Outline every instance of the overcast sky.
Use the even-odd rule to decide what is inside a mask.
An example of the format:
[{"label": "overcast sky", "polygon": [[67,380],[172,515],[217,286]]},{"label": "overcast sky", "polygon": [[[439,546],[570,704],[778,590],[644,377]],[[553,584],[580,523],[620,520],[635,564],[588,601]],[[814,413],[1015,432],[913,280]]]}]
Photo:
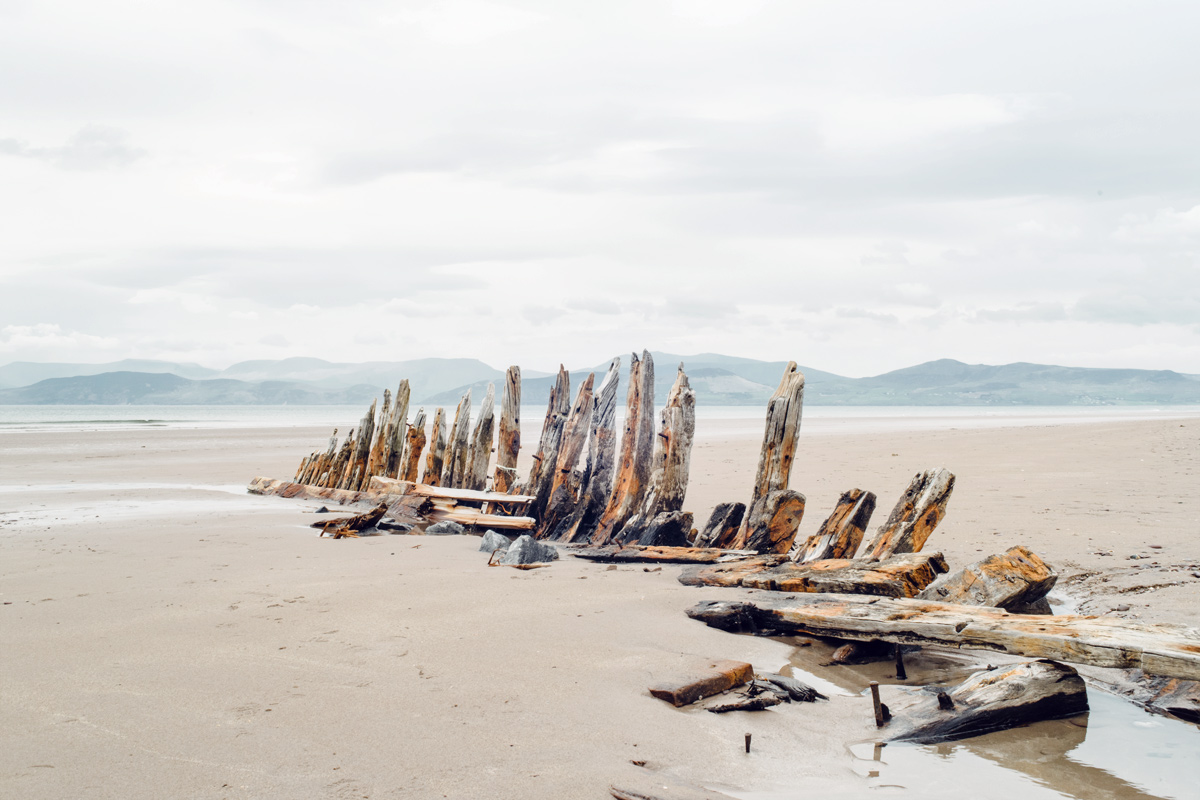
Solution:
[{"label": "overcast sky", "polygon": [[0,0],[0,360],[105,361],[128,357],[186,360],[219,367],[244,359],[305,355],[345,361],[460,356],[543,369],[586,365],[641,348],[789,360],[846,375],[869,375],[931,359],[1164,368],[1200,374],[1200,2],[1004,2],[677,0],[534,0],[150,2]]}]

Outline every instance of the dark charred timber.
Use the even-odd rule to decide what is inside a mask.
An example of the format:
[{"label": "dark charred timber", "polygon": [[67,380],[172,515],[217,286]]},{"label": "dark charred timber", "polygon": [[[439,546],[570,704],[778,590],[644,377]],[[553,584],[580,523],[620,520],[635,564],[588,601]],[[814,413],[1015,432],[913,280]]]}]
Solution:
[{"label": "dark charred timber", "polygon": [[754,522],[748,525],[744,524],[734,545],[734,549],[748,549],[763,553],[787,554],[791,549],[805,509],[805,496],[795,491],[785,489],[772,492],[758,502],[758,513]]},{"label": "dark charred timber", "polygon": [[445,413],[443,408],[439,407],[436,411],[430,434],[429,449],[424,466],[424,470],[421,482],[426,485],[441,486],[441,476],[443,471],[446,447],[446,432]]},{"label": "dark charred timber", "polygon": [[817,533],[801,544],[798,540],[792,554],[792,560],[806,562],[837,558],[854,558],[876,505],[876,497],[873,493],[859,489],[852,489],[841,495],[834,510],[822,524]]},{"label": "dark charred timber", "polygon": [[407,432],[408,412],[411,392],[408,380],[403,378],[399,383],[396,391],[388,424],[389,435],[383,452],[381,475],[391,478],[398,477],[404,460]]},{"label": "dark charred timber", "polygon": [[670,539],[670,544],[686,545],[691,526],[690,513],[688,527],[681,541],[668,531],[670,523],[661,515],[680,512],[687,489],[695,424],[695,394],[680,363],[675,382],[668,394],[665,406],[661,414],[661,425],[655,441],[651,476],[643,498],[634,514],[613,538],[618,542],[637,542],[641,544],[668,544],[646,536],[652,527]]},{"label": "dark charred timber", "polygon": [[795,362],[789,362],[779,385],[768,404],[763,443],[750,502],[747,509],[740,538],[744,541],[749,538],[751,529],[761,529],[764,517],[769,517],[770,513],[766,506],[772,493],[788,489],[791,470],[795,455],[801,420],[805,379]]},{"label": "dark charred timber", "polygon": [[457,407],[453,424],[450,431],[442,477],[441,486],[449,488],[463,488],[462,484],[467,468],[470,429],[471,393],[469,388],[461,399]]},{"label": "dark charred timber", "polygon": [[864,549],[862,557],[877,560],[904,553],[919,552],[945,514],[946,507],[955,483],[955,476],[943,467],[921,473],[915,476],[905,493],[896,504],[886,522],[878,528],[874,538]]},{"label": "dark charred timber", "polygon": [[698,547],[731,548],[736,540],[745,512],[745,504],[738,502],[733,503],[722,503],[715,507],[706,524],[694,543]]},{"label": "dark charred timber", "polygon": [[397,478],[404,481],[416,482],[421,459],[426,442],[426,415],[424,409],[420,407],[411,426],[409,426],[406,440],[404,460]]},{"label": "dark charred timber", "polygon": [[487,470],[490,461],[493,444],[495,421],[494,417],[495,397],[495,389],[493,384],[489,383],[476,425],[473,431],[468,452],[467,467],[462,486],[471,490],[482,491],[486,488]]},{"label": "dark charred timber", "polygon": [[1072,667],[1054,661],[1039,660],[977,672],[953,688],[934,687],[886,687],[886,698],[894,719],[882,730],[886,740],[929,744],[966,738],[1039,721],[1077,716],[1088,710],[1086,687],[1083,680]]},{"label": "dark charred timber", "polygon": [[994,555],[973,564],[939,582],[923,591],[919,598],[968,605],[992,606],[1012,610],[1035,603],[1045,597],[1056,583],[1057,573],[1038,556],[1023,546],[1016,546],[1002,554]]},{"label": "dark charred timber", "polygon": [[587,442],[594,408],[593,395],[594,373],[589,373],[579,388],[576,399],[564,425],[556,461],[549,483],[550,488],[542,513],[539,518],[538,538],[552,537],[554,531],[570,514],[577,505],[581,488],[581,476],[576,473],[575,467],[579,462]]},{"label": "dark charred timber", "polygon": [[613,359],[605,377],[594,394],[594,405],[588,438],[587,461],[581,481],[579,501],[566,519],[551,534],[552,538],[567,542],[581,542],[588,541],[606,507],[611,490],[616,448],[615,415],[620,363],[620,359]]},{"label": "dark charred timber", "polygon": [[498,432],[496,469],[493,478],[493,490],[502,493],[510,492],[516,485],[516,466],[521,444],[520,429],[521,378],[519,366],[509,366],[506,373],[501,405],[501,414]]},{"label": "dark charred timber", "polygon": [[1068,615],[1037,616],[1015,615],[1000,609],[899,598],[867,597],[845,594],[797,594],[758,598],[751,602],[704,602],[687,611],[689,616],[725,630],[769,629],[789,633],[857,640],[880,640],[895,643],[937,645],[963,649],[994,650],[1013,655],[1105,667],[1139,669],[1148,674],[1200,681],[1200,632],[1181,625],[1143,624],[1121,619]]},{"label": "dark charred timber", "polygon": [[388,511],[387,503],[381,503],[370,511],[365,513],[346,518],[332,519],[312,524],[311,527],[319,528],[322,536],[330,535],[334,538],[342,538],[346,536],[356,536],[358,533],[375,527]]},{"label": "dark charred timber", "polygon": [[617,464],[613,487],[608,503],[590,539],[591,543],[597,545],[607,544],[624,525],[636,510],[646,490],[650,478],[654,448],[653,399],[654,366],[649,351],[644,351],[640,361],[635,354],[631,356],[630,383],[627,395],[627,408],[619,460]]},{"label": "dark charred timber", "polygon": [[561,364],[555,384],[551,391],[538,447],[533,457],[533,463],[528,479],[521,489],[521,493],[536,496],[531,514],[540,521],[551,491],[563,431],[570,408],[570,375]]},{"label": "dark charred timber", "polygon": [[758,557],[731,563],[686,569],[678,579],[684,585],[695,585],[751,588],[794,593],[835,593],[900,598],[912,598],[947,570],[946,562],[940,553],[896,556],[885,562],[867,562],[859,560],[831,560],[798,564],[778,555]]}]

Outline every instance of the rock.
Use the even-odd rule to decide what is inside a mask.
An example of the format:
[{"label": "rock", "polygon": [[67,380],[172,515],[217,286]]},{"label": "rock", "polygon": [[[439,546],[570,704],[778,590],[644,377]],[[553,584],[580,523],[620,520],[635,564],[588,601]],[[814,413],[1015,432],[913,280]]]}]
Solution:
[{"label": "rock", "polygon": [[331,513],[326,506],[320,506],[314,513],[320,514]]},{"label": "rock", "polygon": [[461,535],[465,533],[465,529],[461,524],[451,521],[443,521],[427,527],[425,531],[425,535]]},{"label": "rock", "polygon": [[412,530],[413,526],[407,523],[398,522],[390,518],[386,518],[377,523],[376,527],[383,530],[400,533],[405,533]]},{"label": "rock", "polygon": [[509,546],[506,553],[499,562],[506,565],[540,563],[557,560],[559,556],[557,549],[552,545],[539,542],[526,533],[520,537]]},{"label": "rock", "polygon": [[507,550],[512,543],[508,537],[493,530],[488,529],[483,536],[479,549],[482,552],[492,553],[498,550]]},{"label": "rock", "polygon": [[726,660],[710,662],[693,676],[656,685],[649,689],[651,695],[679,707],[693,703],[703,698],[723,692],[752,680],[753,676],[753,667],[750,663]]}]

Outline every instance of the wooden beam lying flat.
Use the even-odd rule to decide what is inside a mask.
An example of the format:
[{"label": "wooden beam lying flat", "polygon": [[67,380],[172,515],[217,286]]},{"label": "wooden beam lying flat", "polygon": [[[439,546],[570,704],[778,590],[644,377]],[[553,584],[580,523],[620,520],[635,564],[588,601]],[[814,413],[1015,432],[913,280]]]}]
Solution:
[{"label": "wooden beam lying flat", "polygon": [[787,592],[827,592],[894,597],[913,597],[949,569],[941,553],[920,553],[897,556],[882,562],[842,559],[834,559],[804,563],[792,563],[781,555],[769,555],[728,564],[698,567],[684,571],[678,580],[685,585],[737,586]]},{"label": "wooden beam lying flat", "polygon": [[588,560],[604,562],[649,563],[676,563],[709,564],[751,558],[757,555],[752,551],[736,551],[714,548],[675,547],[626,545],[608,545],[604,546],[580,548],[566,551],[571,555]]},{"label": "wooden beam lying flat", "polygon": [[797,594],[737,602],[707,601],[688,610],[688,616],[726,630],[768,629],[853,640],[882,640],[895,643],[937,645],[968,649],[992,650],[1032,658],[1043,658],[1104,667],[1137,668],[1149,674],[1200,681],[1200,631],[1185,626],[1137,623],[1121,619],[1071,615],[1043,616],[1014,615],[999,609],[908,599],[875,598],[843,594]]}]

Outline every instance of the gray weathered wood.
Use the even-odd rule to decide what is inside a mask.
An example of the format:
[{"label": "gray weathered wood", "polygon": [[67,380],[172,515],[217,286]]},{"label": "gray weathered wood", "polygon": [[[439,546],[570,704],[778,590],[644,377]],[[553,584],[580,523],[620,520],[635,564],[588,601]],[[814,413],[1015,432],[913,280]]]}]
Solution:
[{"label": "gray weathered wood", "polygon": [[698,547],[731,548],[736,540],[746,508],[745,504],[738,502],[732,503],[722,503],[715,507],[706,524],[693,544]]},{"label": "gray weathered wood", "polygon": [[378,473],[387,477],[397,477],[403,464],[407,435],[408,413],[411,390],[407,379],[403,379],[399,383],[395,394],[388,425],[390,432],[381,460],[382,470]]},{"label": "gray weathered wood", "polygon": [[469,388],[461,399],[457,407],[453,424],[450,430],[441,485],[445,487],[462,488],[462,482],[466,474],[469,445],[471,402],[471,392]]},{"label": "gray weathered wood", "polygon": [[859,489],[852,489],[841,495],[833,511],[822,524],[818,532],[804,542],[797,540],[791,554],[792,560],[804,562],[838,558],[854,558],[863,538],[865,530],[876,506],[876,497],[873,493]]},{"label": "gray weathered wood", "polygon": [[636,510],[646,490],[651,475],[654,447],[654,365],[650,353],[644,350],[640,361],[634,353],[631,358],[626,412],[620,457],[616,469],[613,487],[606,507],[591,537],[591,543],[597,545],[605,544],[612,540]]},{"label": "gray weathered wood", "polygon": [[726,630],[771,628],[780,631],[855,640],[882,640],[896,643],[941,645],[956,648],[1000,651],[1014,655],[1106,667],[1137,668],[1149,674],[1200,681],[1200,630],[1179,625],[1145,624],[1120,619],[1069,615],[1041,616],[1014,615],[1000,609],[909,599],[869,597],[843,594],[798,594],[756,598],[753,602],[705,602],[689,610],[687,615]]},{"label": "gray weathered wood", "polygon": [[750,501],[747,508],[740,537],[745,542],[751,529],[762,528],[765,517],[772,515],[766,507],[770,494],[788,489],[801,423],[805,379],[795,362],[789,362],[778,386],[768,403],[763,442]]},{"label": "gray weathered wood", "polygon": [[366,467],[373,438],[377,401],[373,401],[369,409],[361,420],[352,450],[343,471],[343,475],[338,485],[339,488],[355,491],[359,489],[358,478]]},{"label": "gray weathered wood", "polygon": [[794,563],[779,554],[727,563],[685,569],[678,579],[682,584],[765,589],[773,591],[811,593],[837,593],[891,597],[913,597],[948,570],[946,562],[940,553],[922,553],[897,556],[883,562],[840,559],[805,563]]},{"label": "gray weathered wood", "polygon": [[877,530],[873,540],[863,549],[863,557],[876,560],[883,559],[895,554],[919,552],[933,531],[944,516],[946,507],[955,482],[955,476],[943,467],[917,474],[884,523]]},{"label": "gray weathered wood", "polygon": [[734,549],[749,549],[764,553],[788,553],[792,548],[798,528],[804,513],[806,500],[804,495],[789,488],[772,492],[757,502],[757,515],[754,522],[748,525],[744,523],[733,545]]},{"label": "gray weathered wood", "polygon": [[538,498],[533,504],[532,515],[541,520],[550,495],[562,434],[570,408],[570,376],[561,364],[555,383],[550,393],[538,447],[533,457],[533,464],[528,478],[521,488],[521,493],[533,495]]},{"label": "gray weathered wood", "polygon": [[576,399],[572,406],[562,431],[555,465],[549,481],[550,488],[540,516],[537,537],[544,538],[551,536],[566,519],[577,505],[582,486],[581,479],[575,468],[580,460],[587,440],[594,408],[593,388],[595,373],[589,373],[579,388]]},{"label": "gray weathered wood", "polygon": [[424,470],[421,482],[428,485],[435,486],[441,485],[441,477],[444,467],[446,444],[446,432],[445,413],[443,408],[439,407],[436,411],[430,434],[429,449],[424,466]]},{"label": "gray weathered wood", "polygon": [[579,500],[568,518],[551,534],[552,538],[570,542],[581,542],[589,540],[607,504],[611,490],[616,448],[615,414],[616,410],[616,397],[619,381],[620,359],[613,359],[604,379],[594,394],[592,419],[589,432],[587,459],[582,479]]},{"label": "gray weathered wood", "polygon": [[366,474],[370,476],[382,474],[386,467],[386,453],[392,433],[391,421],[392,394],[390,390],[384,389],[383,404],[379,412],[378,421],[375,427],[366,469]]},{"label": "gray weathered wood", "polygon": [[463,479],[463,487],[475,490],[484,490],[486,486],[487,470],[490,461],[493,443],[494,425],[495,389],[493,384],[489,383],[478,419],[472,433],[468,454],[466,474]]},{"label": "gray weathered wood", "polygon": [[424,409],[420,408],[408,430],[405,451],[404,461],[397,477],[402,480],[416,482],[421,459],[426,442],[426,415]]},{"label": "gray weathered wood", "polygon": [[925,589],[920,598],[969,605],[993,606],[1012,610],[1017,607],[1033,603],[1043,598],[1056,585],[1057,573],[1038,556],[1023,546],[1015,546],[1002,554],[994,555],[973,564]]},{"label": "gray weathered wood", "polygon": [[501,414],[498,432],[496,467],[493,478],[493,491],[504,493],[508,492],[516,486],[516,466],[521,444],[520,426],[521,378],[519,367],[514,365],[507,368],[501,406]]}]

